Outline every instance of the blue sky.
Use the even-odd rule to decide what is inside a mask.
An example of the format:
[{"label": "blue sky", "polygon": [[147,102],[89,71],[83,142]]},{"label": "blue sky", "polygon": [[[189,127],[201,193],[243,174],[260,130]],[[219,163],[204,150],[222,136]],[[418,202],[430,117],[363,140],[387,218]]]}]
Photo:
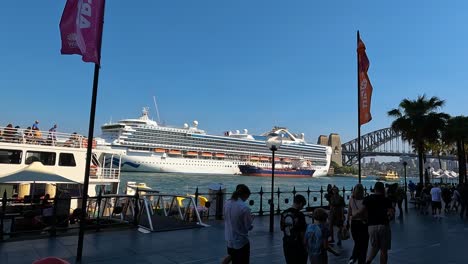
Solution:
[{"label": "blue sky", "polygon": [[[257,0],[221,1],[217,0],[183,1],[142,0],[138,1],[107,1],[102,52],[102,65],[96,118],[97,134],[100,125],[108,121],[139,116],[142,106],[149,106],[155,118],[153,96],[157,97],[161,118],[168,124],[178,126],[198,119],[201,128],[213,133],[246,128],[255,133],[267,131],[274,125],[286,126],[296,133],[304,132],[309,142],[315,142],[319,134],[340,133],[344,142],[356,137],[357,110],[356,75],[356,30],[360,30],[371,64],[369,73],[374,89],[372,105],[373,120],[361,128],[363,133],[390,126],[391,121],[385,113],[405,98],[415,98],[421,94],[434,95],[446,100],[445,112],[454,115],[467,114],[468,58],[468,1],[359,1]],[[93,72],[93,65],[82,62],[79,56],[60,55],[60,38],[58,25],[65,1],[6,1],[1,5],[0,28],[0,86],[1,90],[0,127],[10,123],[23,127],[31,125],[35,119],[41,120],[40,129],[48,129],[56,122],[60,131],[87,133]]]}]

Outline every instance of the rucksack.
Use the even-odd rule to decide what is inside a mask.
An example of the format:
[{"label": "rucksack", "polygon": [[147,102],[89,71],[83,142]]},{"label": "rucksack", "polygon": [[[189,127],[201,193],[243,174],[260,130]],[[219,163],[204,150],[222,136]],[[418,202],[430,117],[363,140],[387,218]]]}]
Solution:
[{"label": "rucksack", "polygon": [[299,220],[299,219],[296,212],[289,210],[284,211],[281,216],[282,217],[281,222],[281,230],[282,230],[284,234],[284,238],[289,241],[294,241],[299,240],[299,233],[297,229],[296,231],[296,225],[298,224]]},{"label": "rucksack", "polygon": [[322,231],[319,225],[315,224],[309,224],[307,228],[306,234],[307,248],[308,254],[316,256],[316,255],[320,255],[322,251],[322,244],[323,240]]}]

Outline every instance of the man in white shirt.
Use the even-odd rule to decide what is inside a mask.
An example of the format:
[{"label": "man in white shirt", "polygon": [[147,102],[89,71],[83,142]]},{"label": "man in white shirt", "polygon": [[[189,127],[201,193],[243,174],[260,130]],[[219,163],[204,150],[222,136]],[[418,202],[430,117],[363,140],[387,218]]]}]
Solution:
[{"label": "man in white shirt", "polygon": [[[431,203],[432,211],[432,215],[435,217],[439,217],[441,213],[442,204],[441,203],[441,193],[442,193],[441,189],[437,183],[436,183],[434,187],[432,188],[430,192],[432,197],[432,205]],[[438,214],[437,212],[438,209]]]},{"label": "man in white shirt", "polygon": [[224,207],[225,235],[225,239],[227,243],[227,249],[229,256],[224,262],[232,261],[232,264],[249,264],[250,250],[250,245],[248,237],[248,233],[252,228],[253,216],[251,215],[250,208],[244,203],[250,195],[250,190],[245,184],[240,184],[236,187],[236,191],[232,195],[231,199],[227,201]]}]

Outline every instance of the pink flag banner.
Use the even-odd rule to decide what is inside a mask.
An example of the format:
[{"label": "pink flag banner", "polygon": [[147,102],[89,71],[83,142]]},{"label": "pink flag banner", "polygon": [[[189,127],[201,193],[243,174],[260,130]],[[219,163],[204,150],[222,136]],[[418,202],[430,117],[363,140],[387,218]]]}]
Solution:
[{"label": "pink flag banner", "polygon": [[102,34],[103,19],[105,0],[67,0],[60,23],[60,28],[62,44],[61,54],[75,54],[82,55],[82,60],[86,62],[93,62],[99,65],[100,63],[100,53]]}]

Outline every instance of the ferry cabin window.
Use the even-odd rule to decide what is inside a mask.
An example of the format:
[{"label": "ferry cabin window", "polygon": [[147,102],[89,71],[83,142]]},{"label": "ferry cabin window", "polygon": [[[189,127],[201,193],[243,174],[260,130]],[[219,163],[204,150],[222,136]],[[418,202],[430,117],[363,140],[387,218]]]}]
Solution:
[{"label": "ferry cabin window", "polygon": [[26,155],[25,164],[30,164],[33,162],[38,161],[42,163],[43,165],[48,166],[54,166],[55,164],[56,157],[56,153],[50,152],[29,151],[28,151],[27,150]]},{"label": "ferry cabin window", "polygon": [[59,166],[75,167],[76,165],[75,159],[73,154],[69,153],[60,153],[59,158]]},{"label": "ferry cabin window", "polygon": [[22,151],[20,150],[16,150],[0,149],[0,164],[21,164],[22,155]]}]

